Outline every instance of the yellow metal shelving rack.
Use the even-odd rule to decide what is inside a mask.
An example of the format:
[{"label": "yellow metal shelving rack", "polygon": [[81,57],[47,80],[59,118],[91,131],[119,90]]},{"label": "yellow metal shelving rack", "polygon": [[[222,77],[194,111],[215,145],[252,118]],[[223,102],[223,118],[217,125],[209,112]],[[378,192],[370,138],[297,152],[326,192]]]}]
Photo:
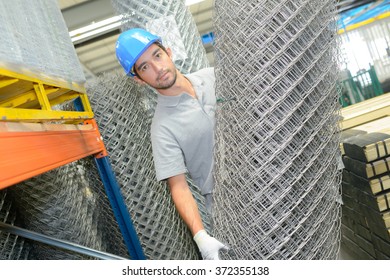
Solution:
[{"label": "yellow metal shelving rack", "polygon": [[[100,134],[84,86],[60,80],[40,79],[0,68],[0,190],[17,183],[55,168],[93,154],[102,181],[130,255],[134,259],[146,259],[129,214],[110,164],[102,138]],[[67,102],[73,102],[75,110],[55,110],[56,105],[66,105]]]},{"label": "yellow metal shelving rack", "polygon": [[[98,130],[84,87],[60,81],[44,81],[4,69],[0,69],[0,189],[4,188],[57,167],[90,155],[105,156],[106,152],[103,142]],[[66,111],[53,109],[57,105],[72,101],[79,98],[85,111]]]}]

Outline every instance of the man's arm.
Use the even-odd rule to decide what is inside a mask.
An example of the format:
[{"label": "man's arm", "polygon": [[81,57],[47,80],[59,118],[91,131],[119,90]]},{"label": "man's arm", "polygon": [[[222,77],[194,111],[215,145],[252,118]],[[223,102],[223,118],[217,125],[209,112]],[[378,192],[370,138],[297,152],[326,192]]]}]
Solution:
[{"label": "man's arm", "polygon": [[169,178],[168,183],[173,201],[179,214],[183,220],[190,230],[193,236],[198,232],[204,228],[198,208],[197,204],[188,185],[185,174],[181,174]]},{"label": "man's arm", "polygon": [[228,250],[228,247],[213,237],[212,237],[205,231],[196,202],[188,185],[185,174],[181,174],[169,178],[168,181],[173,201],[181,217],[189,228],[204,260],[219,260],[219,250]]}]

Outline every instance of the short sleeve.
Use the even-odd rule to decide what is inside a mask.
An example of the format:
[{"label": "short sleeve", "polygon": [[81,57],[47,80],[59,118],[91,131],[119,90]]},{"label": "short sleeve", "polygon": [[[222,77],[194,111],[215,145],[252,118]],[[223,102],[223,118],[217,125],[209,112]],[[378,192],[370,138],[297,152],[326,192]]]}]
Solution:
[{"label": "short sleeve", "polygon": [[158,181],[166,179],[179,174],[188,173],[185,165],[183,153],[179,145],[173,136],[166,132],[160,130],[156,131],[152,130],[151,135],[154,163],[156,172],[156,176]]}]

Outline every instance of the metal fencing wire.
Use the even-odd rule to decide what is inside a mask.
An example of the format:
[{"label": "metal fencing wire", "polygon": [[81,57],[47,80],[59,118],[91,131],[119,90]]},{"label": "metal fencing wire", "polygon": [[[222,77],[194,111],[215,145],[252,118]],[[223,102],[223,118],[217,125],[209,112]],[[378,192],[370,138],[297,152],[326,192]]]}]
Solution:
[{"label": "metal fencing wire", "polygon": [[[187,228],[179,217],[173,205],[165,183],[156,182],[153,165],[149,135],[149,122],[154,110],[156,95],[151,89],[135,86],[126,76],[114,74],[114,76],[103,76],[90,85],[88,91],[98,124],[110,154],[110,159],[127,206],[130,212],[146,256],[150,259],[199,259],[199,253]],[[7,189],[8,196],[2,199],[2,212],[8,204],[17,210],[20,221],[17,225],[25,229],[52,237],[123,257],[129,257],[95,165],[92,158],[88,157],[32,178]],[[126,15],[127,21],[123,22],[124,28],[149,26],[156,34],[169,29],[179,31],[163,42],[182,42],[177,47],[178,53],[175,63],[182,72],[189,73],[209,65],[193,20],[183,1],[146,1],[141,3],[134,1],[118,1],[116,4],[120,14]],[[2,258],[55,259],[91,259],[88,256],[29,240],[24,243],[22,238],[1,232],[6,243],[2,244]],[[209,226],[209,219],[204,208],[204,201],[196,186],[189,180],[207,229]],[[19,246],[31,248],[25,255],[13,252]],[[137,17],[128,16],[137,12]],[[157,22],[149,23],[156,18]],[[159,26],[165,27],[158,31]]]},{"label": "metal fencing wire", "polygon": [[[144,87],[137,85],[133,79],[120,73],[113,73],[101,76],[92,83],[87,85],[87,89],[97,122],[105,144],[117,179],[123,196],[145,255],[149,259],[199,259],[199,254],[190,232],[179,216],[172,201],[169,189],[166,182],[158,182],[155,175],[150,135],[150,127],[155,105],[155,93]],[[195,198],[198,202],[201,214],[207,227],[209,222],[204,205],[204,199],[197,187],[189,179],[189,183]]]},{"label": "metal fencing wire", "polygon": [[[12,260],[27,259],[28,252],[29,250],[29,246],[25,244],[25,239],[7,232],[0,230],[0,260]],[[2,222],[10,225],[14,225],[17,220],[17,216],[16,212],[7,196],[8,195],[6,190],[0,190],[0,222]]]},{"label": "metal fencing wire", "polygon": [[214,233],[216,237],[226,242],[232,249],[221,256],[225,259],[336,259],[339,250],[340,208],[339,199],[340,173],[337,165],[339,153],[338,113],[339,107],[336,83],[338,76],[338,54],[335,19],[336,15],[334,0],[233,1],[229,0],[216,0],[215,5],[215,33],[216,93],[225,101],[218,107],[216,117],[216,179],[214,217]]},{"label": "metal fencing wire", "polygon": [[[112,76],[102,76],[91,92],[95,92],[91,98],[97,121],[105,142],[124,196],[146,256],[150,259],[199,259],[199,253],[190,233],[178,215],[172,203],[169,191],[165,183],[156,183],[150,138],[150,124],[157,101],[157,94],[150,88],[137,86],[129,77],[124,77],[119,74]],[[131,28],[143,28],[162,37],[163,45],[172,49],[174,62],[179,71],[185,74],[190,73],[209,66],[205,50],[195,23],[183,0],[154,0],[132,1],[112,0],[111,2],[117,14],[122,16],[121,30],[125,31]],[[199,207],[205,227],[209,229],[209,218],[206,213],[203,197],[190,179],[188,181]]]},{"label": "metal fencing wire", "polygon": [[6,1],[2,0],[0,3],[0,31],[2,35],[2,40],[0,46],[0,61],[1,67],[18,73],[23,74],[45,81],[57,80],[71,84],[76,83],[81,85],[85,83],[85,77],[74,47],[69,37],[68,29],[60,9],[56,0],[40,0],[32,1],[24,0]]},{"label": "metal fencing wire", "polygon": [[[102,185],[94,184],[93,178],[96,168],[91,158],[81,160],[65,165],[10,187],[7,190],[9,203],[16,209],[19,219],[18,226],[24,229],[69,242],[84,246],[96,250],[128,258],[128,254],[123,239]],[[92,257],[39,242],[27,240],[31,247],[27,259],[95,259]]]},{"label": "metal fencing wire", "polygon": [[[98,250],[108,251],[114,254],[127,256],[127,252],[107,198],[103,189],[97,189],[90,183],[88,174],[91,170],[91,159],[86,159],[56,169],[11,187],[0,192],[0,211],[5,217],[2,222],[62,240],[72,242]],[[73,45],[69,38],[68,31],[57,2],[53,0],[44,0],[34,1],[19,0],[11,2],[5,1],[0,1],[1,27],[5,40],[0,46],[0,55],[7,69],[22,73],[38,79],[63,82],[69,85],[76,83],[84,84],[85,78]],[[37,259],[77,259],[86,257],[66,251],[6,233],[2,231],[0,239],[2,248],[1,258],[16,259],[20,258]],[[26,254],[19,253],[22,247],[29,248]]]},{"label": "metal fencing wire", "polygon": [[198,29],[192,15],[186,6],[184,0],[143,0],[139,1],[129,0],[111,0],[112,5],[118,15],[122,15],[121,30],[125,31],[132,28],[144,28],[162,37],[163,45],[172,49],[175,63],[178,69],[184,74],[193,72],[206,67],[209,65],[207,58]]}]

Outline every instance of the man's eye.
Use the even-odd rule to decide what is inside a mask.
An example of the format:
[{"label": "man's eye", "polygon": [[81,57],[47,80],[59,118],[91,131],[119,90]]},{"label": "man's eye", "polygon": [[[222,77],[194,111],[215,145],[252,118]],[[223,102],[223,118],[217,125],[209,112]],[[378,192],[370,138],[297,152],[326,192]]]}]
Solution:
[{"label": "man's eye", "polygon": [[148,67],[149,66],[145,65],[143,67],[142,66],[140,70],[142,71],[146,71]]}]

